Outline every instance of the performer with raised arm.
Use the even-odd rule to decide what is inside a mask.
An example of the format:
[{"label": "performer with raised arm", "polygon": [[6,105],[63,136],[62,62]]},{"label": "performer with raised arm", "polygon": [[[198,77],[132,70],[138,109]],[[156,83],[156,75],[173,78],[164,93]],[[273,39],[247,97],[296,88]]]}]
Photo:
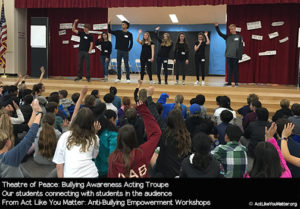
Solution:
[{"label": "performer with raised arm", "polygon": [[155,28],[155,32],[157,36],[157,38],[160,44],[160,48],[158,52],[157,59],[157,68],[158,84],[161,84],[161,68],[162,64],[163,64],[165,79],[165,84],[168,84],[168,68],[167,70],[169,54],[171,49],[172,49],[173,45],[171,38],[169,33],[164,33],[163,35],[163,39],[161,39],[159,35],[159,31],[160,27]]},{"label": "performer with raised arm", "polygon": [[129,59],[129,52],[132,48],[133,44],[133,38],[132,33],[129,32],[128,29],[130,27],[130,23],[126,21],[122,21],[121,28],[122,26],[122,30],[118,30],[112,31],[111,28],[111,21],[109,21],[108,24],[108,32],[115,36],[116,38],[116,42],[115,49],[117,49],[117,66],[118,76],[116,80],[115,81],[116,83],[121,81],[122,74],[121,73],[121,63],[123,58],[126,70],[126,75],[127,83],[130,83],[130,78]]},{"label": "performer with raised arm", "polygon": [[[201,85],[204,86],[205,84],[205,47],[210,44],[210,41],[208,36],[208,32],[203,33],[199,33],[198,36],[198,40],[195,44],[194,46],[195,56],[195,61],[196,79],[197,79],[195,83],[193,84],[198,85],[199,83],[199,72],[200,70],[201,68],[202,81]],[[200,69],[198,68],[200,67]]]},{"label": "performer with raised arm", "polygon": [[79,49],[78,60],[78,74],[76,79],[74,80],[77,81],[78,81],[82,79],[83,69],[83,60],[85,60],[86,66],[86,78],[89,83],[90,81],[90,54],[93,48],[93,36],[89,33],[90,27],[90,25],[89,24],[85,24],[84,27],[84,31],[78,31],[76,28],[76,24],[78,23],[78,19],[77,18],[74,22],[72,29],[72,31],[80,37]]},{"label": "performer with raised arm", "polygon": [[98,40],[96,41],[95,45],[100,47],[101,55],[100,54],[100,59],[102,67],[104,74],[104,79],[102,80],[107,81],[108,79],[108,66],[110,61],[110,57],[112,50],[112,45],[110,41],[108,39],[108,34],[104,32],[103,34],[98,36]]},{"label": "performer with raised arm", "polygon": [[151,39],[149,32],[145,32],[142,40],[140,40],[140,36],[142,32],[142,30],[139,30],[138,33],[137,42],[142,45],[142,49],[140,57],[141,69],[141,78],[139,79],[143,80],[145,72],[145,68],[147,65],[147,71],[149,78],[150,84],[154,84],[155,83],[152,79],[152,64],[154,60],[154,50],[155,46]]},{"label": "performer with raised arm", "polygon": [[234,72],[235,81],[235,85],[237,88],[239,80],[238,61],[242,59],[243,49],[243,40],[241,35],[237,34],[236,29],[236,25],[234,24],[229,25],[230,35],[226,35],[221,32],[219,28],[218,23],[216,23],[215,26],[218,33],[225,41],[226,39],[226,50],[225,54],[228,67],[228,83],[225,84],[225,86],[231,86],[232,78]]}]

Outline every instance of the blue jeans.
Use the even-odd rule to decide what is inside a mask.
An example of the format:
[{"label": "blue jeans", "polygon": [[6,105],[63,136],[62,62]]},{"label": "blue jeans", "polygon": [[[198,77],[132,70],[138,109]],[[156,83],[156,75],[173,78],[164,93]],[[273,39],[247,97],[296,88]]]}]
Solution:
[{"label": "blue jeans", "polygon": [[107,58],[109,59],[107,63],[106,60],[107,56],[101,55],[100,56],[100,60],[102,67],[104,75],[104,76],[108,76],[108,70],[109,60],[111,59]]},{"label": "blue jeans", "polygon": [[122,59],[123,57],[126,71],[126,79],[130,80],[130,76],[129,63],[128,64],[129,58],[129,53],[130,52],[126,51],[117,50],[117,63],[118,79],[122,80],[121,79],[122,75],[121,70],[121,65]]},{"label": "blue jeans", "polygon": [[239,77],[238,64],[239,64],[238,61],[240,61],[236,58],[227,58],[228,70],[228,83],[231,84],[233,75],[234,72],[235,82],[237,85],[239,81]]}]

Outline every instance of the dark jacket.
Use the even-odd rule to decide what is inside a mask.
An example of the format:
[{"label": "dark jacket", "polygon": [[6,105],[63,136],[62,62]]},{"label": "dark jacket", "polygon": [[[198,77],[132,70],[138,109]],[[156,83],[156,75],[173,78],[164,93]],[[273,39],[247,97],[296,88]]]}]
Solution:
[{"label": "dark jacket", "polygon": [[288,108],[283,108],[277,111],[276,112],[272,118],[272,121],[275,122],[279,119],[286,117],[287,118],[293,115],[291,110]]},{"label": "dark jacket", "polygon": [[121,119],[120,120],[120,125],[121,127],[127,124],[130,124],[134,126],[136,133],[138,141],[139,146],[140,145],[146,142],[146,136],[144,123],[142,118],[141,117],[137,117],[139,118],[132,120],[128,120],[125,116]]},{"label": "dark jacket", "polygon": [[208,134],[206,135],[214,134],[214,126],[212,121],[208,119],[204,119],[199,116],[192,116],[188,118],[187,118],[185,122],[186,126],[186,127],[190,133],[192,139],[197,133],[202,132]]}]

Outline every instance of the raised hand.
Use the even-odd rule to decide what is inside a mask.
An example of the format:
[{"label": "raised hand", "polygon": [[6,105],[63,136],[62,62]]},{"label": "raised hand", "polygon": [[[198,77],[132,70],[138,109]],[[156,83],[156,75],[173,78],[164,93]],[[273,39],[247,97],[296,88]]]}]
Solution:
[{"label": "raised hand", "polygon": [[206,30],[204,33],[205,36],[208,36],[208,32]]},{"label": "raised hand", "polygon": [[142,101],[138,101],[137,103],[137,107],[138,107],[144,104]]},{"label": "raised hand", "polygon": [[62,128],[67,127],[69,126],[69,122],[66,118],[63,122],[63,124],[61,126]]},{"label": "raised hand", "polygon": [[154,29],[156,30],[160,30],[160,27],[159,26]]},{"label": "raised hand", "polygon": [[265,128],[265,140],[272,139],[274,136],[277,130],[277,126],[275,122],[274,121],[269,129],[266,127]]},{"label": "raised hand", "polygon": [[148,87],[147,92],[147,96],[153,96],[155,89],[153,86],[149,86],[151,87]]},{"label": "raised hand", "polygon": [[138,34],[141,34],[142,32],[142,30],[140,28],[138,31]]},{"label": "raised hand", "polygon": [[34,112],[42,112],[42,110],[39,104],[39,102],[36,98],[32,103],[32,108]]},{"label": "raised hand", "polygon": [[282,132],[282,138],[287,138],[292,134],[293,128],[294,130],[295,125],[291,123],[287,123],[289,124],[284,125],[284,128]]},{"label": "raised hand", "polygon": [[100,129],[101,131],[101,127],[102,128],[100,123],[98,122],[100,121],[95,121],[97,122],[94,122],[95,131],[98,132]]},{"label": "raised hand", "polygon": [[43,75],[45,73],[45,69],[44,66],[42,66],[41,65],[40,70]]},{"label": "raised hand", "polygon": [[79,20],[80,19],[75,19],[74,23],[75,22],[76,24]]},{"label": "raised hand", "polygon": [[86,95],[88,91],[88,87],[86,86],[84,86],[81,91],[80,95],[83,96],[85,96]]},{"label": "raised hand", "polygon": [[215,26],[218,27],[218,23],[215,23]]}]

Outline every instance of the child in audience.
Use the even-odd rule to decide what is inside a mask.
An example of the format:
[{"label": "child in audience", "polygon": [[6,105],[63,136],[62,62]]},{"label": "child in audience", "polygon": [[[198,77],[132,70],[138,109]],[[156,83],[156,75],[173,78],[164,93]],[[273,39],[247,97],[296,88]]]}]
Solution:
[{"label": "child in audience", "polygon": [[134,127],[131,125],[126,125],[120,128],[118,132],[117,141],[117,147],[115,151],[109,156],[108,178],[144,178],[148,177],[148,167],[161,135],[161,132],[159,127],[153,116],[151,114],[145,104],[139,102],[137,105],[137,111],[142,115],[145,125],[147,136],[147,142],[139,146],[138,145],[137,139]]},{"label": "child in audience", "polygon": [[96,104],[96,98],[92,95],[87,95],[84,100],[84,107],[86,107],[92,110],[93,111]]},{"label": "child in audience", "polygon": [[118,118],[121,119],[126,111],[130,108],[131,104],[131,101],[129,97],[123,97],[122,101],[122,105],[120,109],[118,111]]},{"label": "child in audience", "polygon": [[242,114],[243,119],[244,121],[244,119],[248,113],[249,113],[253,110],[250,109],[250,104],[255,101],[258,101],[259,99],[259,97],[255,94],[249,94],[249,96],[247,98],[247,105],[244,106],[238,110],[238,112],[241,116]]},{"label": "child in audience", "polygon": [[[273,122],[270,128],[265,130],[266,135],[265,136],[265,141],[259,142],[256,147],[254,155],[254,160],[253,167],[248,177],[255,178],[292,178],[291,173],[289,169],[277,143],[274,137],[273,137],[276,132],[277,128],[276,124]],[[288,137],[287,135],[283,135],[283,137]],[[290,133],[293,132],[291,128]],[[286,130],[283,131],[286,132]]]},{"label": "child in audience", "polygon": [[184,98],[182,95],[176,95],[175,99],[175,103],[170,103],[168,104],[166,103],[168,98],[169,98],[169,95],[165,93],[162,93],[160,97],[157,102],[162,104],[163,106],[163,111],[162,116],[164,120],[166,120],[170,111],[172,110],[177,106],[181,108],[182,116],[184,118],[186,118],[187,109],[185,105],[183,104]]},{"label": "child in audience", "polygon": [[284,99],[280,101],[280,103],[281,109],[277,111],[276,112],[273,116],[272,119],[273,122],[276,122],[278,119],[291,117],[293,114],[292,115],[292,111],[289,107],[290,105],[290,101],[286,99]]},{"label": "child in audience", "polygon": [[218,161],[210,154],[211,144],[212,146],[211,138],[207,135],[203,133],[198,133],[197,135],[193,137],[192,141],[192,145],[193,153],[184,159],[181,165],[180,173],[180,177],[183,178],[218,178],[223,177],[223,168],[219,161]]},{"label": "child in audience", "polygon": [[[7,95],[5,96],[3,96],[0,101],[0,110],[3,107],[6,112],[10,115],[10,120],[12,124],[20,124],[24,123],[25,120],[23,115],[22,112],[19,107],[16,103],[16,102],[12,100],[11,96]],[[16,111],[17,117],[12,117],[15,109]]]},{"label": "child in audience", "polygon": [[60,90],[59,93],[59,99],[60,97],[59,103],[63,110],[66,112],[68,118],[69,116],[70,118],[70,112],[69,114],[68,108],[74,103],[69,99],[67,98],[68,94],[69,93],[65,90]]},{"label": "child in audience", "polygon": [[231,112],[227,110],[223,110],[220,116],[222,123],[216,127],[216,130],[218,137],[219,144],[225,145],[226,144],[225,139],[226,130],[229,125],[229,122],[233,119],[233,115],[232,112]]},{"label": "child in audience", "polygon": [[293,115],[288,118],[295,126],[293,130],[293,134],[299,136],[300,134],[300,104],[296,103],[294,104],[293,104],[291,108]]},{"label": "child in audience", "polygon": [[48,102],[46,106],[46,112],[49,113],[53,113],[55,116],[55,124],[54,128],[59,130],[60,132],[64,132],[63,127],[64,121],[62,117],[57,115],[58,111],[58,104],[54,102]]},{"label": "child in audience", "polygon": [[68,111],[70,115],[70,117],[71,119],[74,111],[75,105],[77,102],[80,96],[80,94],[79,93],[75,93],[73,94],[72,94],[71,98],[73,103],[69,108],[68,106]]},{"label": "child in audience", "polygon": [[20,165],[27,152],[30,148],[35,138],[38,131],[39,126],[42,115],[41,113],[42,111],[37,100],[34,100],[32,105],[34,113],[32,118],[30,119],[33,123],[29,131],[19,144],[14,147],[12,146],[13,142],[10,133],[7,133],[7,130],[1,129],[0,130],[0,178],[17,178],[24,177]]},{"label": "child in audience", "polygon": [[261,102],[257,100],[255,100],[250,103],[250,108],[251,112],[246,115],[247,116],[243,118],[242,126],[243,124],[243,129],[246,130],[246,129],[249,125],[252,122],[257,120],[256,110],[259,108],[263,107],[262,106]]},{"label": "child in audience", "polygon": [[52,159],[54,155],[57,143],[58,140],[61,135],[60,131],[56,129],[54,129],[55,119],[55,114],[51,113],[47,113],[43,116],[42,123],[42,127],[39,128],[34,144],[34,161],[39,164],[44,165],[53,165]]},{"label": "child in audience", "polygon": [[205,96],[201,94],[198,94],[196,97],[196,102],[199,106],[200,104],[201,110],[201,114],[199,115],[203,118],[207,118],[207,109],[204,105],[205,101]]},{"label": "child in audience", "polygon": [[105,178],[107,177],[108,169],[108,158],[111,153],[116,149],[118,131],[117,133],[116,120],[117,116],[114,111],[110,110],[106,110],[103,114],[98,120],[101,125],[101,128],[98,134],[100,140],[99,149],[99,153],[95,160],[95,163],[97,167],[99,175],[99,177],[103,177]]},{"label": "child in audience", "polygon": [[113,105],[118,109],[116,110],[120,109],[122,104],[121,103],[121,98],[117,96],[117,88],[115,87],[110,87],[110,94],[111,94],[114,96],[113,100],[112,104],[113,102]]},{"label": "child in audience", "polygon": [[247,170],[248,159],[247,158],[246,148],[238,143],[243,133],[239,127],[234,125],[229,125],[226,129],[225,139],[226,143],[225,145],[220,145],[215,148],[211,153],[217,160],[221,162],[223,167],[224,167],[224,176],[227,178],[242,178],[246,172]]},{"label": "child in audience", "polygon": [[106,109],[109,110],[109,109],[112,110],[117,114],[118,114],[118,110],[116,106],[112,104],[114,103],[112,103],[114,100],[114,95],[110,93],[109,93],[105,95],[103,99],[104,99],[104,101],[106,104]]},{"label": "child in audience", "polygon": [[217,124],[218,125],[222,123],[221,118],[220,120],[220,116],[223,110],[227,110],[232,112],[233,116],[233,120],[229,122],[232,124],[235,124],[236,114],[235,110],[234,112],[230,105],[230,98],[226,96],[221,96],[219,99],[219,101],[220,107],[215,110],[214,115],[213,115],[215,120]]},{"label": "child in audience", "polygon": [[31,104],[33,100],[33,96],[30,94],[31,95],[26,95],[23,99],[24,104],[21,107],[20,105],[20,109],[24,117],[25,123],[28,123],[32,114],[32,108]]},{"label": "child in audience", "polygon": [[96,105],[97,105],[101,103],[100,97],[99,90],[95,89],[93,91],[92,89],[91,95],[93,95],[96,99]]}]

